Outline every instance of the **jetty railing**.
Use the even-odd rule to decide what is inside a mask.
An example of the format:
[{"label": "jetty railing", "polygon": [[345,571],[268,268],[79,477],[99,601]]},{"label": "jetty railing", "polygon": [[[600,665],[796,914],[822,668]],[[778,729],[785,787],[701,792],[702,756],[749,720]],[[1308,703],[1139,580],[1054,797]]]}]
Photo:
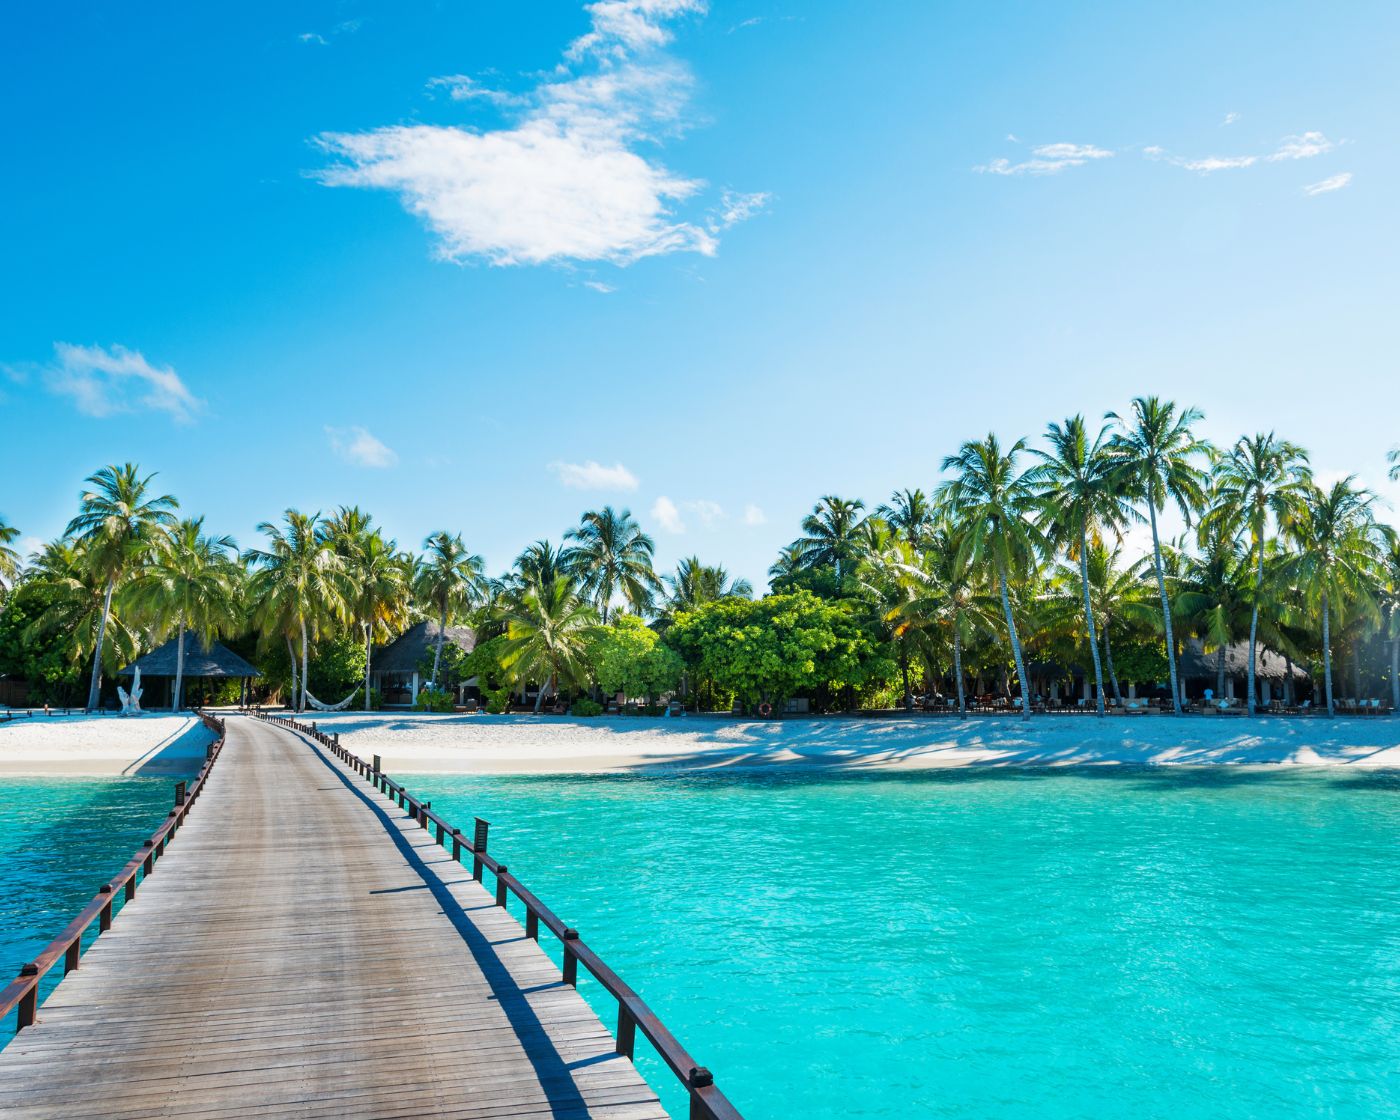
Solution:
[{"label": "jetty railing", "polygon": [[202,711],[197,711],[204,725],[218,736],[207,749],[205,762],[193,782],[179,781],[175,787],[175,804],[164,823],[154,831],[117,875],[99,888],[98,893],[67,927],[30,962],[22,966],[19,976],[0,992],[0,1020],[18,1008],[16,1032],[34,1024],[39,1006],[39,986],[46,975],[62,958],[65,976],[79,967],[83,948],[82,939],[94,920],[99,923],[98,937],[112,926],[118,891],[123,892],[125,903],[134,899],[139,883],[148,879],[201,793],[224,744],[225,722]]},{"label": "jetty railing", "polygon": [[579,964],[583,966],[619,1004],[614,1052],[633,1061],[636,1037],[639,1029],[689,1094],[689,1120],[742,1120],[741,1114],[716,1085],[709,1070],[700,1066],[638,994],[581,939],[576,928],[568,926],[495,857],[488,852],[489,823],[477,817],[470,837],[431,810],[431,803],[416,798],[381,771],[378,757],[370,764],[340,745],[339,735],[322,732],[317,725],[253,709],[251,715],[298,733],[328,749],[332,755],[392,800],[424,829],[432,831],[436,844],[450,850],[454,861],[462,862],[464,852],[470,856],[474,880],[482,883],[484,871],[495,877],[495,904],[504,909],[512,894],[526,907],[525,935],[538,942],[541,924],[560,941],[563,954],[562,976],[565,983],[576,988]]}]

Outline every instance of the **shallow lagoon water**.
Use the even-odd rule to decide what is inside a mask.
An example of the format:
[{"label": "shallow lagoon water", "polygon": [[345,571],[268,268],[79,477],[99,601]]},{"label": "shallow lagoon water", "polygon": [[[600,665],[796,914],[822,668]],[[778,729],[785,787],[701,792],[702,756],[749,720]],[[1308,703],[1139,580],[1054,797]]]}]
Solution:
[{"label": "shallow lagoon water", "polygon": [[[1400,1116],[1400,775],[1302,771],[1164,768],[1151,770],[983,770],[919,775],[727,774],[585,778],[414,776],[407,783],[468,832],[473,814],[491,820],[491,849],[638,989],[750,1119],[860,1117],[1134,1118],[1383,1117]],[[583,988],[609,1025],[616,1008],[596,987]],[[653,1057],[643,1067],[662,1090],[672,1081]]]}]

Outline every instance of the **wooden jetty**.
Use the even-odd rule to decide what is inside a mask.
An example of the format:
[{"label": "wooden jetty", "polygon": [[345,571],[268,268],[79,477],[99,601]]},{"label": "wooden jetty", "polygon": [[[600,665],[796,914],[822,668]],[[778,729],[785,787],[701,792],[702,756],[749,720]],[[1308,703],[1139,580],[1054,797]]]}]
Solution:
[{"label": "wooden jetty", "polygon": [[[0,1017],[15,1013],[19,1032],[0,1053],[0,1117],[21,1118],[282,1117],[375,1118],[662,1120],[668,1115],[630,1060],[640,1031],[684,1085],[692,1119],[740,1120],[738,1112],[634,991],[489,851],[485,821],[464,835],[375,768],[312,727],[275,717],[206,717],[219,737],[197,779],[179,786],[169,819],[69,927],[0,994]],[[580,963],[618,1002],[618,1022],[611,1034],[574,988]],[[538,945],[541,926],[563,942],[562,972]],[[41,1003],[39,981],[62,960],[65,977]],[[525,904],[524,928],[505,909],[511,895]]]}]

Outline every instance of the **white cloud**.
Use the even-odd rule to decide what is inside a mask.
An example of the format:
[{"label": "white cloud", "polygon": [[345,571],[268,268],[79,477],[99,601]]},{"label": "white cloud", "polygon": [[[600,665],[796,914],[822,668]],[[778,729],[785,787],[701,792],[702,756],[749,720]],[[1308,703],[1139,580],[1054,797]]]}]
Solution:
[{"label": "white cloud", "polygon": [[[326,185],[390,190],[435,233],[437,255],[453,261],[480,259],[499,265],[605,260],[624,265],[648,256],[683,251],[713,255],[719,229],[679,216],[674,208],[701,193],[704,182],[669,171],[653,154],[659,140],[684,131],[693,81],[687,68],[660,51],[672,38],[663,21],[706,9],[698,0],[602,0],[587,6],[593,29],[570,45],[565,57],[584,74],[564,67],[526,93],[507,96],[484,90],[465,74],[432,80],[461,101],[487,95],[510,107],[514,118],[506,127],[483,131],[451,126],[399,125],[358,133],[324,133],[317,142],[339,162],[318,173]],[[737,222],[757,207],[735,208],[720,200]]]},{"label": "white cloud", "polygon": [[1089,161],[1113,157],[1113,152],[1090,144],[1078,144],[1061,142],[1032,147],[1032,158],[1019,163],[1012,163],[1004,158],[998,158],[975,168],[978,172],[1010,176],[1027,174],[1034,175],[1056,174],[1067,168],[1081,165]]},{"label": "white cloud", "polygon": [[434,77],[426,83],[428,89],[445,89],[452,100],[457,101],[483,100],[500,105],[510,104],[516,100],[514,95],[507,92],[482,86],[478,81],[467,75],[457,74]]},{"label": "white cloud", "polygon": [[766,515],[760,507],[754,504],[747,504],[744,509],[743,518],[744,524],[748,526],[756,526],[765,524],[767,520]]},{"label": "white cloud", "polygon": [[609,294],[617,291],[616,287],[605,282],[594,280],[585,280],[584,286],[592,290],[605,294]]},{"label": "white cloud", "polygon": [[336,428],[327,426],[325,430],[333,451],[343,460],[354,465],[380,469],[394,467],[399,461],[395,452],[363,427]]},{"label": "white cloud", "polygon": [[1231,125],[1237,122],[1240,118],[1240,113],[1231,111],[1233,112],[1227,112],[1221,122],[1222,127]]},{"label": "white cloud", "polygon": [[634,491],[638,488],[638,479],[619,462],[609,467],[592,460],[579,464],[556,461],[549,464],[549,469],[555,473],[563,485],[570,488],[589,490],[611,490]]},{"label": "white cloud", "polygon": [[1177,158],[1170,161],[1186,169],[1206,174],[1220,170],[1245,168],[1253,165],[1258,161],[1258,156],[1234,156],[1228,157],[1212,156],[1191,160]]},{"label": "white cloud", "polygon": [[771,197],[767,192],[759,192],[745,193],[726,190],[722,194],[720,204],[708,225],[711,232],[718,232],[746,220],[765,208]]},{"label": "white cloud", "polygon": [[725,515],[722,506],[712,500],[704,499],[685,501],[684,507],[688,512],[694,514],[705,528],[711,528],[724,519]]},{"label": "white cloud", "polygon": [[663,495],[657,498],[650,511],[652,518],[656,520],[666,532],[676,534],[685,533],[685,524],[681,517],[679,509],[671,499]]},{"label": "white cloud", "polygon": [[320,45],[324,46],[329,44],[321,34],[308,32],[309,33],[303,33],[298,36],[298,40],[303,43]]},{"label": "white cloud", "polygon": [[44,370],[44,382],[50,391],[73,398],[79,412],[96,417],[144,411],[163,411],[180,423],[189,423],[204,409],[204,402],[193,395],[173,368],[153,365],[139,352],[117,345],[110,348],[55,343],[55,363]]},{"label": "white cloud", "polygon": [[1301,134],[1285,137],[1277,150],[1266,158],[1271,162],[1312,158],[1332,150],[1336,146],[1320,132],[1309,131]]},{"label": "white cloud", "polygon": [[1350,172],[1343,172],[1316,183],[1304,186],[1301,191],[1309,197],[1342,189],[1351,183],[1354,175]]}]

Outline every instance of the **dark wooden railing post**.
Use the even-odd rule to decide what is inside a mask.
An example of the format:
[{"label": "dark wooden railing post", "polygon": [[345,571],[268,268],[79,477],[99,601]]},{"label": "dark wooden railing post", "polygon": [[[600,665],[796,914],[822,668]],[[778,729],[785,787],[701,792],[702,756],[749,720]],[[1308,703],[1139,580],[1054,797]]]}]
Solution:
[{"label": "dark wooden railing post", "polygon": [[431,801],[424,801],[420,803],[420,815],[419,822],[421,827],[426,830],[429,826],[429,811],[431,808]]},{"label": "dark wooden railing post", "polygon": [[185,805],[187,798],[187,784],[184,780],[176,783],[175,790],[175,806],[180,807]]},{"label": "dark wooden railing post", "polygon": [[487,851],[489,827],[489,823],[478,817],[474,818],[475,826],[473,844],[474,857],[473,864],[473,878],[478,882],[482,881],[484,865],[480,855]]},{"label": "dark wooden railing post", "polygon": [[[34,987],[22,998],[18,1006],[17,1015],[17,1029],[22,1029],[34,1025],[37,1009],[38,983],[36,979]],[[36,963],[26,963],[21,968],[20,977],[38,977],[38,968]]]},{"label": "dark wooden railing post", "polygon": [[624,1003],[619,1004],[615,1052],[631,1060],[634,1056],[636,1021]]},{"label": "dark wooden railing post", "polygon": [[382,769],[382,765],[381,756],[376,753],[373,757],[372,767],[374,774],[379,775]]},{"label": "dark wooden railing post", "polygon": [[578,930],[571,928],[566,928],[563,935],[563,961],[562,976],[565,983],[572,987],[577,987],[577,974],[578,960],[571,943],[578,940]]},{"label": "dark wooden railing post", "polygon": [[538,929],[539,925],[539,918],[537,913],[533,910],[527,911],[526,928],[526,933],[528,938],[535,941],[539,939]]},{"label": "dark wooden railing post", "polygon": [[105,932],[111,929],[113,910],[112,888],[109,884],[105,884],[99,888],[99,893],[107,896],[107,902],[100,912],[99,925],[99,932]]},{"label": "dark wooden railing post", "polygon": [[696,1090],[713,1086],[713,1077],[710,1071],[703,1067],[695,1067],[690,1072],[688,1083],[690,1090],[690,1120],[710,1120],[710,1111],[705,1105],[703,1100]]},{"label": "dark wooden railing post", "polygon": [[439,820],[436,826],[435,841],[440,846],[444,845],[445,833],[445,829],[443,823]]},{"label": "dark wooden railing post", "polygon": [[65,959],[64,974],[66,975],[79,967],[81,951],[81,935],[70,943],[65,953]]},{"label": "dark wooden railing post", "polygon": [[143,844],[143,848],[147,849],[147,854],[143,864],[143,872],[147,877],[152,873],[154,864],[154,842],[148,838]]},{"label": "dark wooden railing post", "polygon": [[504,878],[508,871],[507,865],[503,864],[499,864],[497,868],[497,878],[496,905],[502,908],[506,908],[508,895],[507,885]]},{"label": "dark wooden railing post", "polygon": [[453,828],[452,833],[452,857],[454,861],[460,863],[461,855],[461,830],[457,828]]}]

